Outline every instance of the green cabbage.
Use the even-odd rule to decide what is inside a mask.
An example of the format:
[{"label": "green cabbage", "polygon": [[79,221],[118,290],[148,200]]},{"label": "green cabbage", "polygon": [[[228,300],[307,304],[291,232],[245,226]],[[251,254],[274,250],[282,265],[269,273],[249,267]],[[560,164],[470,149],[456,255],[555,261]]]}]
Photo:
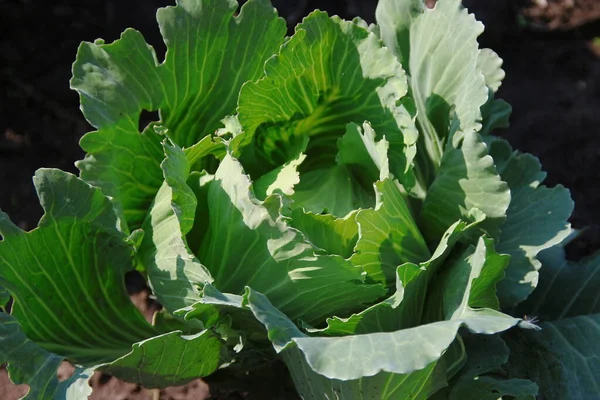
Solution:
[{"label": "green cabbage", "polygon": [[[476,43],[484,27],[455,0],[439,0],[432,10],[421,0],[379,0],[376,26],[357,19],[349,22],[316,10],[299,23],[292,37],[285,37],[285,24],[267,0],[249,0],[239,11],[235,0],[179,0],[177,5],[158,10],[157,19],[168,50],[162,63],[140,33],[130,28],[115,43],[83,43],[78,50],[71,85],[79,94],[84,115],[96,129],[80,140],[87,157],[78,163],[79,177],[54,169],[40,169],[33,180],[45,213],[37,228],[25,233],[0,211],[0,306],[14,298],[11,314],[0,314],[0,362],[7,362],[12,381],[30,384],[29,399],[78,399],[88,395],[87,377],[94,368],[148,387],[179,385],[224,368],[250,370],[266,359],[283,359],[300,396],[306,399],[496,399],[506,396],[531,400],[540,392],[548,398],[592,398],[600,384],[598,366],[598,256],[580,266],[567,265],[560,247],[572,232],[567,220],[574,206],[567,189],[543,187],[544,173],[535,157],[517,152],[491,132],[507,126],[511,107],[494,97],[504,75],[498,55]],[[127,298],[122,276],[133,269],[142,272],[164,309],[148,324]],[[55,371],[64,358],[78,367],[69,381],[58,382]],[[158,111],[161,118],[139,131],[138,121],[143,110]],[[542,316],[541,329],[523,314]],[[559,380],[543,365],[559,365]],[[564,282],[566,290],[557,290],[556,278]]]}]

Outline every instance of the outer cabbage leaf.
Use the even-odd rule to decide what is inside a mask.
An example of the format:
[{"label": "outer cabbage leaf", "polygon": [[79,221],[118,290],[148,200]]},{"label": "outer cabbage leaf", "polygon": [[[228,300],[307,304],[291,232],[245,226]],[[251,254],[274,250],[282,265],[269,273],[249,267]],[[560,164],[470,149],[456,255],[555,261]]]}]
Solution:
[{"label": "outer cabbage leaf", "polygon": [[463,335],[464,343],[468,355],[466,363],[459,374],[450,384],[449,389],[443,398],[450,400],[474,399],[481,400],[495,400],[509,396],[518,400],[535,400],[538,393],[538,386],[529,380],[521,379],[504,379],[506,373],[503,369],[503,365],[507,363],[509,358],[509,349],[501,338],[497,335],[486,336],[480,335]]},{"label": "outer cabbage leaf", "polygon": [[[446,376],[450,377],[464,363],[464,350],[450,348],[462,325],[475,333],[493,334],[517,325],[522,321],[490,309],[471,309],[469,302],[478,302],[482,291],[474,290],[477,279],[490,280],[484,273],[493,263],[493,258],[507,260],[493,251],[492,241],[481,239],[476,247],[470,247],[461,257],[452,259],[442,267],[446,279],[436,279],[435,289],[441,290],[441,294],[427,299],[426,306],[440,309],[445,320],[419,325],[421,311],[415,312],[403,307],[403,303],[417,298],[425,304],[424,292],[432,278],[439,275],[439,271],[452,246],[466,230],[464,222],[448,232],[432,260],[421,268],[411,269],[409,263],[397,269],[397,291],[391,298],[347,319],[336,318],[328,320],[328,328],[309,331],[326,337],[309,337],[302,332],[262,294],[247,289],[245,301],[259,321],[264,324],[276,351],[283,354],[301,394],[307,398],[335,398],[334,393],[347,393],[348,398],[360,399],[375,395],[384,398],[427,398],[445,385]],[[494,285],[487,285],[489,291],[495,291]],[[500,275],[497,268],[491,274]],[[317,383],[308,385],[306,380]]]},{"label": "outer cabbage leaf", "polygon": [[176,331],[153,337],[144,341],[134,344],[130,353],[104,366],[100,366],[102,370],[123,380],[140,384],[147,388],[160,388],[177,385],[182,385],[196,378],[206,376],[214,372],[220,364],[221,358],[221,342],[213,332],[206,330],[193,335],[182,335],[180,331]]},{"label": "outer cabbage leaf", "polygon": [[37,228],[29,232],[20,231],[5,215],[0,222],[0,232],[4,239],[0,244],[0,284],[9,290],[15,301],[11,313],[19,322],[26,336],[45,349],[80,363],[98,363],[115,359],[128,352],[131,344],[156,334],[156,330],[148,324],[131,302],[124,286],[124,273],[132,267],[133,247],[118,227],[118,221],[111,203],[100,190],[92,187],[70,174],[54,169],[41,169],[35,174],[34,183],[45,212]]},{"label": "outer cabbage leaf", "polygon": [[63,382],[58,382],[57,371],[64,358],[48,352],[37,345],[26,337],[17,321],[11,316],[0,312],[0,362],[8,362],[8,370],[11,380],[17,384],[29,384],[29,392],[21,399],[40,400],[77,400],[88,397],[93,389],[85,383],[89,378],[90,371],[77,368],[72,376]]},{"label": "outer cabbage leaf", "polygon": [[160,144],[161,139],[149,125],[141,134],[138,129],[138,120],[142,110],[160,110],[160,124],[168,129],[168,136],[181,146],[188,147],[220,127],[220,120],[235,111],[239,91],[244,82],[257,79],[262,74],[264,61],[275,53],[283,41],[286,23],[279,18],[268,0],[251,0],[244,5],[239,15],[234,16],[239,4],[233,0],[179,0],[177,6],[162,8],[156,16],[167,47],[165,62],[158,64],[153,48],[147,45],[140,33],[132,29],[126,30],[120,39],[111,44],[101,42],[81,44],[73,70],[72,88],[79,92],[83,112],[89,122],[98,130],[83,137],[80,144],[88,154],[78,165],[83,179],[103,189],[113,200],[131,227],[138,227],[143,220],[147,209],[162,183],[162,176],[159,166],[163,156]]},{"label": "outer cabbage leaf", "polygon": [[305,355],[296,347],[283,350],[282,357],[289,370],[297,390],[305,400],[337,399],[352,400],[363,400],[370,399],[385,400],[406,399],[425,400],[445,385],[445,371],[436,363],[432,363],[419,371],[404,375],[386,372],[380,372],[373,376],[349,381],[328,378],[318,374],[307,364]]},{"label": "outer cabbage leaf", "polygon": [[499,99],[494,99],[494,94],[490,91],[488,101],[481,107],[482,119],[482,127],[479,133],[484,136],[489,134],[496,129],[509,127],[509,118],[512,112],[512,108],[506,101]]},{"label": "outer cabbage leaf", "polygon": [[[27,352],[48,360],[46,364],[34,366],[41,369],[41,378],[55,374],[58,366],[64,357],[77,364],[97,367],[101,364],[116,376],[148,385],[165,386],[183,383],[200,375],[207,375],[216,369],[220,360],[220,342],[211,333],[203,332],[191,337],[181,336],[181,332],[172,332],[160,335],[161,330],[149,324],[131,302],[124,286],[124,273],[133,268],[134,249],[126,235],[118,229],[119,223],[111,202],[102,192],[70,174],[58,170],[42,169],[37,172],[34,181],[45,213],[36,229],[30,232],[23,232],[2,213],[0,232],[4,239],[0,244],[0,281],[13,297],[12,317],[17,318],[13,325],[6,324],[6,329],[16,326],[7,340],[18,341],[26,335],[28,340],[23,342],[23,354],[17,347],[14,354],[7,349],[6,359],[1,361],[16,362],[15,353],[24,358]],[[37,376],[18,366],[23,371],[18,380],[36,385]],[[181,358],[169,359],[167,352],[179,352]],[[195,365],[184,374],[180,368],[190,364]]]},{"label": "outer cabbage leaf", "polygon": [[[232,148],[250,175],[255,179],[296,157],[308,136],[307,158],[301,165],[300,186],[305,181],[301,171],[320,171],[334,173],[335,159],[338,153],[337,140],[344,135],[348,123],[362,124],[367,119],[382,138],[383,131],[390,146],[391,171],[405,185],[412,186],[413,180],[411,170],[417,136],[412,117],[406,107],[398,102],[407,92],[406,77],[400,65],[388,49],[382,46],[377,37],[357,24],[334,17],[330,18],[323,12],[314,12],[299,24],[293,37],[282,46],[280,53],[266,63],[264,77],[256,82],[247,84],[242,88],[239,101],[239,122],[245,131],[233,139]],[[337,179],[339,185],[343,179]]]},{"label": "outer cabbage leaf", "polygon": [[279,352],[284,350],[289,346],[296,346],[304,355],[308,364],[312,370],[331,379],[350,380],[372,376],[382,371],[400,374],[407,374],[421,370],[431,363],[439,359],[454,340],[459,328],[464,325],[474,333],[490,334],[500,332],[518,324],[520,320],[498,313],[491,313],[487,311],[472,311],[461,315],[460,319],[436,322],[394,332],[384,332],[338,337],[309,337],[304,334],[282,313],[270,304],[266,297],[250,289],[246,296],[248,304],[254,314],[265,326],[275,349]]},{"label": "outer cabbage leaf", "polygon": [[536,382],[540,389],[540,399],[598,399],[600,384],[600,343],[598,339],[600,335],[600,256],[596,254],[578,263],[568,262],[565,258],[564,250],[560,245],[543,251],[540,256],[543,267],[540,271],[539,283],[531,296],[517,307],[516,312],[534,317],[540,317],[542,330],[538,332],[525,332],[521,335],[507,335],[506,339],[511,351],[508,369],[512,376],[526,377]]},{"label": "outer cabbage leaf", "polygon": [[579,316],[540,324],[541,330],[521,332],[517,335],[509,335],[505,338],[511,350],[508,367],[510,375],[530,379],[539,385],[539,399],[597,399],[600,392],[600,364],[598,360],[600,356],[600,314]]},{"label": "outer cabbage leaf", "polygon": [[539,252],[561,242],[571,233],[570,225],[567,221],[573,209],[574,204],[567,189],[560,185],[550,189],[541,185],[546,175],[542,170],[538,160],[531,155],[512,151],[508,143],[502,140],[490,138],[490,150],[502,179],[508,184],[512,197],[505,222],[501,227],[502,231],[496,248],[499,252],[511,255],[511,260],[506,272],[506,277],[499,285],[499,295],[502,306],[513,306],[524,299],[531,293],[538,283],[538,271],[542,264],[536,259]]},{"label": "outer cabbage leaf", "polygon": [[540,277],[537,287],[529,297],[517,307],[517,313],[534,316],[543,321],[561,319],[577,316],[600,314],[600,254],[596,254],[576,263],[566,261],[564,247],[556,246],[541,252],[539,258],[543,267],[540,271]]}]

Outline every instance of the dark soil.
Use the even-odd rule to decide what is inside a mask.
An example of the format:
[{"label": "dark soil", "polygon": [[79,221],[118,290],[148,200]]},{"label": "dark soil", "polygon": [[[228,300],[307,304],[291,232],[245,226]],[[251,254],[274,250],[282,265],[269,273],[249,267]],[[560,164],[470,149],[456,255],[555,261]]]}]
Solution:
[{"label": "dark soil", "polygon": [[[547,185],[562,184],[571,189],[577,207],[571,220],[575,228],[584,229],[580,239],[569,248],[570,258],[578,258],[600,248],[600,130],[600,45],[593,39],[600,36],[600,23],[591,21],[600,17],[598,0],[550,0],[545,1],[489,0],[465,0],[466,5],[486,24],[487,30],[481,40],[483,46],[493,48],[505,61],[506,79],[498,95],[513,105],[512,127],[503,134],[515,148],[537,155],[548,173]],[[165,52],[154,18],[155,8],[173,3],[165,0],[101,0],[96,1],[56,0],[0,0],[0,185],[0,208],[24,229],[34,228],[42,212],[30,178],[39,167],[53,167],[77,173],[73,163],[84,156],[78,146],[78,139],[91,128],[79,112],[77,94],[69,89],[70,70],[79,43],[102,37],[108,42],[115,40],[127,26],[140,30],[160,55]],[[369,21],[373,20],[376,0],[275,0],[274,4],[292,25],[313,8],[320,8],[347,18],[359,15]],[[217,383],[213,392],[219,398],[252,398],[252,385],[247,382],[245,389],[229,393]],[[126,398],[139,389],[135,386],[122,385],[120,397],[114,392],[101,398]],[[172,397],[180,399],[203,398],[195,392],[194,396],[182,394]],[[249,377],[259,382],[262,377]],[[130,281],[130,289],[134,289],[134,281]]]}]

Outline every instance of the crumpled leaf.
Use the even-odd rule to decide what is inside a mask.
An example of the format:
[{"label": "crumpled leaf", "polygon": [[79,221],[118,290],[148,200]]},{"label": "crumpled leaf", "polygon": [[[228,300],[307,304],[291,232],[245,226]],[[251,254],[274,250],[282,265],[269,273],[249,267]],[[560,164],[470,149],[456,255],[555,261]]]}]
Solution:
[{"label": "crumpled leaf", "polygon": [[[491,334],[505,330],[522,322],[492,309],[473,309],[468,306],[470,301],[476,302],[482,290],[474,290],[474,284],[491,264],[487,258],[503,258],[493,251],[492,241],[481,239],[476,248],[472,246],[459,257],[443,263],[452,246],[465,232],[466,224],[462,223],[448,232],[436,253],[437,258],[421,268],[413,269],[408,276],[406,270],[410,264],[398,267],[397,292],[388,299],[348,319],[328,319],[328,327],[322,330],[310,329],[311,333],[327,336],[307,336],[282,313],[270,303],[267,297],[248,288],[244,297],[244,303],[264,325],[275,350],[282,354],[292,372],[298,374],[294,378],[302,395],[317,397],[315,389],[328,394],[335,389],[347,392],[350,398],[366,398],[364,392],[354,392],[357,387],[369,388],[367,392],[373,396],[376,381],[388,399],[390,390],[397,396],[426,398],[445,385],[446,374],[450,375],[463,363],[463,351],[449,350],[456,337],[459,327],[465,326],[473,333]],[[419,298],[424,304],[424,297],[417,292],[426,292],[428,283],[440,274],[440,268],[446,279],[436,279],[435,291],[441,291],[440,297],[428,299],[428,307],[440,307],[444,319],[420,325],[419,314],[402,307],[404,301]],[[314,386],[301,382],[308,377],[317,382]],[[391,385],[381,386],[383,376]],[[494,286],[488,286],[488,291],[494,291]],[[397,318],[399,314],[410,319]]]},{"label": "crumpled leaf", "polygon": [[167,129],[167,135],[181,147],[189,147],[221,126],[220,120],[235,111],[239,90],[245,82],[257,79],[263,72],[263,63],[276,52],[285,38],[285,21],[279,18],[268,0],[250,0],[242,8],[238,16],[234,16],[239,4],[234,0],[178,0],[177,5],[159,9],[157,19],[167,47],[166,59],[159,64],[153,48],[146,43],[138,31],[129,28],[115,43],[107,44],[100,40],[81,44],[73,70],[72,88],[79,92],[83,112],[87,120],[98,130],[87,134],[81,139],[81,146],[89,154],[77,164],[83,179],[103,189],[104,193],[112,197],[118,211],[127,221],[132,229],[138,227],[144,219],[147,209],[162,183],[162,176],[159,165],[163,157],[161,145],[162,138],[149,126],[139,133],[138,122],[142,110],[160,110],[160,126]]},{"label": "crumpled leaf", "polygon": [[[358,24],[335,17],[329,18],[324,12],[314,11],[299,24],[293,37],[283,45],[279,54],[267,61],[264,77],[256,82],[246,84],[241,90],[239,102],[239,122],[245,131],[232,139],[233,156],[238,157],[251,177],[255,179],[295,158],[308,136],[307,158],[302,164],[303,170],[329,172],[334,168],[337,152],[337,140],[344,135],[348,123],[362,124],[368,120],[375,131],[385,133],[392,155],[390,169],[399,181],[412,187],[411,161],[414,156],[417,135],[412,116],[404,105],[398,102],[407,92],[406,77],[399,63],[388,49],[382,46],[377,37]],[[306,180],[301,174],[300,185]]]},{"label": "crumpled leaf", "polygon": [[341,256],[320,254],[306,239],[302,233],[289,226],[281,212],[282,205],[279,195],[268,196],[262,203],[253,195],[250,181],[235,158],[227,155],[219,166],[214,178],[206,182],[205,198],[201,200],[207,220],[196,222],[206,227],[199,247],[190,250],[185,235],[195,233],[184,228],[194,224],[194,193],[185,183],[189,176],[182,151],[176,147],[166,147],[168,155],[164,165],[166,181],[164,193],[172,192],[172,198],[158,196],[148,221],[147,245],[156,249],[146,263],[154,292],[161,302],[174,311],[196,303],[200,297],[198,287],[210,282],[223,293],[242,294],[245,286],[250,285],[269,294],[277,304],[291,316],[313,322],[335,313],[346,311],[375,300],[385,293],[381,285],[367,284],[360,268],[355,267]]},{"label": "crumpled leaf", "polygon": [[245,287],[250,286],[269,295],[273,302],[292,318],[301,318],[311,323],[338,312],[344,312],[376,299],[383,294],[383,286],[366,283],[361,270],[339,255],[320,255],[301,233],[287,224],[281,212],[281,199],[277,196],[270,196],[263,202],[258,201],[252,193],[250,180],[243,172],[240,164],[228,155],[221,163],[208,191],[209,222],[206,236],[197,252],[198,258],[214,278],[214,286],[222,292],[237,294],[243,293]]},{"label": "crumpled leaf", "polygon": [[378,4],[376,15],[385,44],[399,55],[405,70],[410,78],[411,93],[417,109],[417,124],[420,132],[417,157],[417,165],[422,186],[425,190],[432,182],[442,159],[450,134],[451,119],[453,115],[461,130],[465,132],[472,130],[477,131],[481,128],[481,116],[480,107],[487,101],[488,91],[484,77],[478,65],[479,49],[477,38],[483,31],[483,25],[464,9],[460,0],[439,0],[433,9],[425,8],[423,0],[409,0],[405,1],[383,0]]}]

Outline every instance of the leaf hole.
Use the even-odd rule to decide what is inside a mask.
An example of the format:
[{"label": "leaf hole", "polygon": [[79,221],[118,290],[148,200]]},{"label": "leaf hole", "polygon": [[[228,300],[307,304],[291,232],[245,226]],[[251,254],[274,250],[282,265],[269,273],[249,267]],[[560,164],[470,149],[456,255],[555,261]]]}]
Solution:
[{"label": "leaf hole", "polygon": [[156,122],[160,120],[159,114],[157,110],[153,111],[149,111],[144,109],[145,110],[142,110],[139,116],[138,123],[138,128],[139,132],[143,132],[144,129],[152,122]]}]

